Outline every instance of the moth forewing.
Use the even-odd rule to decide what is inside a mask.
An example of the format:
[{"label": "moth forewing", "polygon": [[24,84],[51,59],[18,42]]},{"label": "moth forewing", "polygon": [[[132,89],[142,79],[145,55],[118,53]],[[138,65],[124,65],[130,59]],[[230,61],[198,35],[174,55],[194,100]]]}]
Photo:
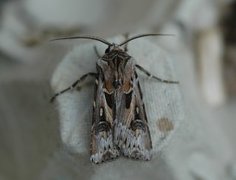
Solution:
[{"label": "moth forewing", "polygon": [[117,91],[116,99],[119,99],[119,101],[116,101],[117,105],[116,112],[116,116],[114,130],[114,140],[115,144],[119,147],[121,151],[124,156],[136,159],[147,160],[151,160],[151,152],[152,146],[150,134],[147,122],[147,118],[143,101],[141,89],[139,83],[138,77],[135,70],[135,62],[133,58],[129,58],[129,62],[126,63],[126,67],[123,72],[125,79],[129,81],[129,85],[123,83],[123,89],[126,89],[126,91],[123,90]]},{"label": "moth forewing", "polygon": [[98,65],[99,63],[97,65],[98,75],[97,79],[95,81],[94,98],[93,109],[93,116],[91,132],[91,155],[90,160],[95,163],[100,163],[118,157],[120,153],[116,147],[113,142],[113,112],[112,107],[109,106],[106,97],[103,87],[104,87],[104,82],[102,68]]}]

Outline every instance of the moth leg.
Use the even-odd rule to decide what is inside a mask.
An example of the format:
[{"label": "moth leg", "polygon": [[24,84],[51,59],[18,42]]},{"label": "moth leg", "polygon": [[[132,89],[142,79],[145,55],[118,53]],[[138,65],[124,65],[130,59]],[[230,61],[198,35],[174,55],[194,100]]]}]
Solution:
[{"label": "moth leg", "polygon": [[[124,47],[124,51],[127,52],[128,50],[128,43],[126,43]],[[128,39],[129,33],[125,33],[124,36],[126,41]]]},{"label": "moth leg", "polygon": [[97,75],[97,73],[90,72],[86,74],[85,74],[82,76],[69,87],[55,94],[50,100],[50,102],[53,102],[57,96],[58,96],[70,90],[74,89],[77,85],[78,84],[84,81],[85,81],[88,76],[96,77]]},{"label": "moth leg", "polygon": [[94,50],[96,55],[97,55],[98,58],[101,58],[102,57],[99,53],[96,46],[94,46]]},{"label": "moth leg", "polygon": [[145,73],[148,77],[152,78],[164,83],[176,84],[180,83],[178,81],[164,80],[155,76],[150,73],[145,69],[141,66],[137,64],[135,66],[141,71]]}]

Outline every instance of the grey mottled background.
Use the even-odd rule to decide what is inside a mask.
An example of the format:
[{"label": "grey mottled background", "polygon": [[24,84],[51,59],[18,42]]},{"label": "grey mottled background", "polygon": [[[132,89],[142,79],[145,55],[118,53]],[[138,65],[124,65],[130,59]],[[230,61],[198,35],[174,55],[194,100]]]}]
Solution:
[{"label": "grey mottled background", "polygon": [[[0,16],[0,180],[62,179],[137,179],[188,180],[194,179],[213,180],[236,180],[236,145],[235,120],[236,116],[235,85],[235,47],[234,34],[235,21],[229,20],[235,17],[234,0],[168,0],[164,1],[154,0],[141,1],[127,0],[100,0],[96,1],[90,0],[18,0],[0,1],[1,11]],[[49,99],[53,93],[63,86],[76,79],[75,75],[82,67],[73,66],[73,62],[81,63],[88,69],[92,68],[94,59],[87,59],[83,62],[81,58],[81,48],[85,54],[90,52],[88,41],[66,41],[54,43],[47,41],[53,37],[86,34],[91,34],[109,38],[126,33],[134,34],[152,32],[173,33],[176,37],[149,38],[138,42],[135,50],[135,42],[131,43],[132,55],[145,67],[155,74],[180,81],[180,85],[173,88],[166,85],[153,85],[159,90],[157,94],[165,93],[159,100],[160,107],[149,105],[150,119],[156,111],[158,116],[167,116],[175,123],[179,124],[178,129],[174,126],[159,136],[153,133],[154,138],[158,143],[154,158],[151,162],[141,162],[122,159],[97,166],[89,164],[87,147],[73,143],[81,140],[87,143],[86,134],[89,130],[89,122],[85,122],[82,127],[86,133],[81,136],[75,131],[68,130],[67,135],[63,128],[72,118],[65,122],[65,117],[71,112],[71,108],[78,108],[69,102],[72,95],[84,96],[88,100],[90,91],[82,91],[80,95],[75,92],[66,94],[58,103],[50,104]],[[145,63],[145,52],[153,48],[153,44],[157,49],[152,57],[161,59],[156,62]],[[150,88],[145,84],[144,89],[147,99],[156,98],[154,89],[149,93]],[[90,103],[86,101],[84,105],[79,102],[80,107],[85,109]],[[161,141],[161,135],[170,137]],[[148,43],[142,49],[141,43]],[[154,66],[149,64],[160,62]],[[64,106],[59,104],[65,101]],[[69,57],[75,57],[71,61]],[[85,119],[89,120],[85,113]],[[233,38],[224,38],[229,36]]]}]

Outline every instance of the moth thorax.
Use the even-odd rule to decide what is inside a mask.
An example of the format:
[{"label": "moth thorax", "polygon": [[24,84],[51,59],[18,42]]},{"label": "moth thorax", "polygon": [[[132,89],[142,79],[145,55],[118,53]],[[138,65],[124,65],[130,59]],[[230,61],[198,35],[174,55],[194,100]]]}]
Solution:
[{"label": "moth thorax", "polygon": [[121,85],[121,80],[117,79],[115,79],[112,83],[113,87],[116,89],[118,89]]}]

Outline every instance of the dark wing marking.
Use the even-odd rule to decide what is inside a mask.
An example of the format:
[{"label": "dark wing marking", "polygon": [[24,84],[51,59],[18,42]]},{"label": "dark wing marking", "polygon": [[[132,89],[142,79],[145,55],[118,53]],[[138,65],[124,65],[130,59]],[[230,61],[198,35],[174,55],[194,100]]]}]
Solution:
[{"label": "dark wing marking", "polygon": [[100,163],[108,160],[113,159],[119,156],[119,152],[116,147],[113,143],[113,135],[112,131],[113,127],[113,114],[111,106],[110,108],[112,101],[112,95],[106,95],[103,91],[103,82],[100,75],[100,79],[96,79],[95,91],[95,99],[93,109],[93,118],[92,123],[93,121],[91,132],[91,155],[90,160],[95,163]]},{"label": "dark wing marking", "polygon": [[131,95],[133,95],[133,91],[131,91],[127,94],[125,94],[125,102],[126,106],[125,104],[126,109],[129,109],[130,107],[133,96]]}]

